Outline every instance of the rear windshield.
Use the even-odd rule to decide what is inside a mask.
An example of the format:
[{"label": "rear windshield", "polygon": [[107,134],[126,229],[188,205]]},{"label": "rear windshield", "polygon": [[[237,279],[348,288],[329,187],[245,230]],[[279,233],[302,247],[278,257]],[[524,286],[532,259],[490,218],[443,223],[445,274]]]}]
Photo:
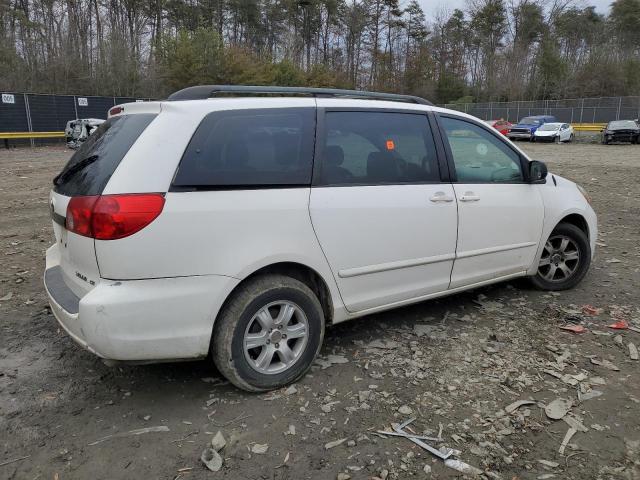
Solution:
[{"label": "rear windshield", "polygon": [[98,127],[88,138],[69,160],[59,175],[54,178],[54,190],[62,195],[71,196],[100,195],[122,159],[140,135],[157,115],[153,114],[136,114],[112,117]]},{"label": "rear windshield", "polygon": [[634,121],[628,120],[623,120],[621,121],[613,121],[609,123],[609,128],[614,129],[637,129],[638,127],[638,123],[637,125]]},{"label": "rear windshield", "polygon": [[520,124],[529,125],[538,125],[542,122],[540,121],[542,120],[531,117],[524,117],[520,122]]}]

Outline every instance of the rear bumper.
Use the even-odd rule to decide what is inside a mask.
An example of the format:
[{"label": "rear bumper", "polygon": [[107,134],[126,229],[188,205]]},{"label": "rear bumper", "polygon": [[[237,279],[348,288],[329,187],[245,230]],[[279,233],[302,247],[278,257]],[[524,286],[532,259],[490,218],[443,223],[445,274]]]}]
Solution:
[{"label": "rear bumper", "polygon": [[94,288],[81,298],[76,298],[58,274],[60,266],[50,261],[50,257],[55,258],[55,252],[51,255],[49,250],[58,248],[54,246],[47,251],[47,269],[44,276],[45,287],[53,314],[63,329],[81,346],[102,358],[113,360],[149,362],[203,357],[207,356],[214,320],[224,301],[239,281],[235,278],[213,275],[126,281],[101,280]]}]

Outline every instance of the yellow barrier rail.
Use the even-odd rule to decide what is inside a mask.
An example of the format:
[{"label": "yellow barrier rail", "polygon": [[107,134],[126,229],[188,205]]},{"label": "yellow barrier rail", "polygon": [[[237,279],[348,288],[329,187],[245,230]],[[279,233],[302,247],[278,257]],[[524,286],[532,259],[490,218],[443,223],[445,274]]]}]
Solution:
[{"label": "yellow barrier rail", "polygon": [[571,125],[575,131],[586,131],[599,132],[606,127],[607,123],[575,123]]},{"label": "yellow barrier rail", "polygon": [[51,131],[49,132],[0,132],[0,139],[26,139],[49,138],[61,138],[65,137],[65,131]]}]

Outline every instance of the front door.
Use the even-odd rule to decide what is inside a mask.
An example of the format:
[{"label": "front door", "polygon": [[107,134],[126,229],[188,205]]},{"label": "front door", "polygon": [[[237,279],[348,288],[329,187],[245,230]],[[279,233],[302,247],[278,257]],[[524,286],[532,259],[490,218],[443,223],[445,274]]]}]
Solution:
[{"label": "front door", "polygon": [[441,183],[437,155],[427,116],[423,112],[371,111],[325,111],[320,110],[317,164],[310,201],[310,214],[317,237],[329,263],[346,307],[352,313],[417,298],[447,289],[454,257],[457,231],[457,212],[453,188],[450,183]]},{"label": "front door", "polygon": [[534,261],[542,230],[544,208],[538,186],[525,183],[524,162],[520,159],[520,154],[493,132],[472,121],[459,117],[441,115],[439,119],[450,159],[455,168],[456,180],[453,185],[458,203],[458,241],[450,288],[460,287],[506,276],[524,273]]}]

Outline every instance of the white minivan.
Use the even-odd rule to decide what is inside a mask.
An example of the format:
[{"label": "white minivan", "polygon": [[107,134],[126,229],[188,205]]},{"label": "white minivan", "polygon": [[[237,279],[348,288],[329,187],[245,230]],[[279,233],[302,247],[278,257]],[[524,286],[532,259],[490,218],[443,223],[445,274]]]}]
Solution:
[{"label": "white minivan", "polygon": [[345,90],[270,87],[197,86],[176,92],[165,101],[124,104],[111,109],[108,120],[81,146],[54,180],[50,204],[56,243],[47,250],[44,280],[53,313],[74,341],[107,361],[149,362],[210,357],[220,371],[236,386],[252,392],[277,388],[297,380],[309,369],[321,346],[326,326],[361,316],[526,275],[541,289],[558,290],[574,287],[587,273],[595,248],[597,221],[583,188],[546,170],[544,163],[534,161],[496,131],[473,116],[437,107],[418,97]]}]

